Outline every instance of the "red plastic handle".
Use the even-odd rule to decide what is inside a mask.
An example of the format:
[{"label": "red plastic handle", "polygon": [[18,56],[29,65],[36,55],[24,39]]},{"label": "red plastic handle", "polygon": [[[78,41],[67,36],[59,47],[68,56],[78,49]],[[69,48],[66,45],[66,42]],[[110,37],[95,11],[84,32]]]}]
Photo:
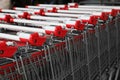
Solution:
[{"label": "red plastic handle", "polygon": [[14,56],[18,48],[17,46],[7,46],[5,41],[0,41],[0,58],[7,57],[9,58]]},{"label": "red plastic handle", "polygon": [[21,42],[29,42],[31,45],[36,46],[41,46],[45,43],[46,39],[46,37],[42,36],[38,36],[40,35],[36,32],[31,34],[29,39],[20,38]]},{"label": "red plastic handle", "polygon": [[56,26],[55,31],[46,30],[46,34],[48,34],[48,35],[52,34],[56,37],[64,38],[66,36],[67,32],[68,31],[64,29],[60,26]]}]

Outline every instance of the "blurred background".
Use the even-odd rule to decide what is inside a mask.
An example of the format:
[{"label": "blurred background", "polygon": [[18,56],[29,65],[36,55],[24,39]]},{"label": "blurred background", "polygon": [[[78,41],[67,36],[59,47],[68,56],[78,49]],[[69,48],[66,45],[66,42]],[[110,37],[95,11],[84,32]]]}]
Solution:
[{"label": "blurred background", "polygon": [[11,8],[15,6],[20,7],[24,7],[26,5],[35,5],[39,3],[44,4],[66,4],[70,2],[76,2],[80,4],[87,5],[85,4],[89,5],[93,4],[91,5],[120,5],[120,0],[0,0],[0,8]]}]

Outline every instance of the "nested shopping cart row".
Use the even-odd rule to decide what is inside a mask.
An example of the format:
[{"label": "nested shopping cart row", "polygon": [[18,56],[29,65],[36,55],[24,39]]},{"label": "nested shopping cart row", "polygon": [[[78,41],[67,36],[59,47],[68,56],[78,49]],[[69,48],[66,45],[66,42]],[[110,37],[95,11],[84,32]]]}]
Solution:
[{"label": "nested shopping cart row", "polygon": [[10,10],[0,9],[0,26],[1,30],[0,35],[0,41],[1,39],[0,46],[1,50],[0,51],[0,79],[3,80],[40,80],[93,80],[97,78],[100,79],[102,74],[112,67],[118,64],[120,57],[119,48],[120,44],[119,35],[120,30],[119,29],[119,19],[120,7],[104,6],[83,6],[72,3],[66,5],[58,5],[60,6],[52,5],[47,5],[41,4],[37,6],[28,6],[24,8],[15,7],[14,10]]}]

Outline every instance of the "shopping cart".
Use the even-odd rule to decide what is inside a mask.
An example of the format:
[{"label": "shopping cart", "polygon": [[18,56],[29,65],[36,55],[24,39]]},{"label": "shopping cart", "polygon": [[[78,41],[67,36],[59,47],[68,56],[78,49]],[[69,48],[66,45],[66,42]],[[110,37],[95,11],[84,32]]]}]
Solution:
[{"label": "shopping cart", "polygon": [[99,76],[100,72],[99,68],[99,64],[98,51],[98,45],[97,41],[96,32],[94,28],[96,27],[92,26],[88,26],[88,27],[85,32],[84,34],[85,40],[85,42],[87,46],[86,45],[87,57],[87,63],[89,76],[89,80],[93,80],[94,79],[98,76]]},{"label": "shopping cart", "polygon": [[[1,63],[1,70],[0,68],[1,75],[0,73],[1,77],[0,79],[3,80],[29,80],[27,79],[31,80],[36,76],[35,80],[38,80],[40,78],[36,75],[38,74],[35,69],[34,69],[32,65],[34,64],[30,61],[29,60],[28,58],[27,60],[25,56],[23,59],[23,56],[19,56],[16,58],[12,59],[2,59],[1,61],[5,60],[5,63],[4,61],[2,65]],[[10,63],[6,63],[6,60],[9,62]]]},{"label": "shopping cart", "polygon": [[119,23],[120,19],[120,15],[118,14],[116,18],[116,22],[117,34],[117,42],[116,46],[117,44],[117,49],[118,61],[119,63],[120,57],[120,49],[119,51],[120,45],[120,36],[119,38],[120,31],[120,27],[119,29],[120,21]]},{"label": "shopping cart", "polygon": [[109,60],[108,47],[108,34],[106,26],[107,25],[107,21],[105,22],[100,23],[102,22],[98,22],[97,26],[96,27],[96,35],[98,39],[98,55],[100,63],[100,67],[101,75],[105,70],[105,69],[109,67]]},{"label": "shopping cart", "polygon": [[116,47],[116,39],[117,31],[115,23],[115,18],[111,18],[113,19],[110,19],[107,26],[108,36],[108,47],[109,53],[109,57],[110,63],[109,61],[111,67],[117,60],[117,56]]}]

